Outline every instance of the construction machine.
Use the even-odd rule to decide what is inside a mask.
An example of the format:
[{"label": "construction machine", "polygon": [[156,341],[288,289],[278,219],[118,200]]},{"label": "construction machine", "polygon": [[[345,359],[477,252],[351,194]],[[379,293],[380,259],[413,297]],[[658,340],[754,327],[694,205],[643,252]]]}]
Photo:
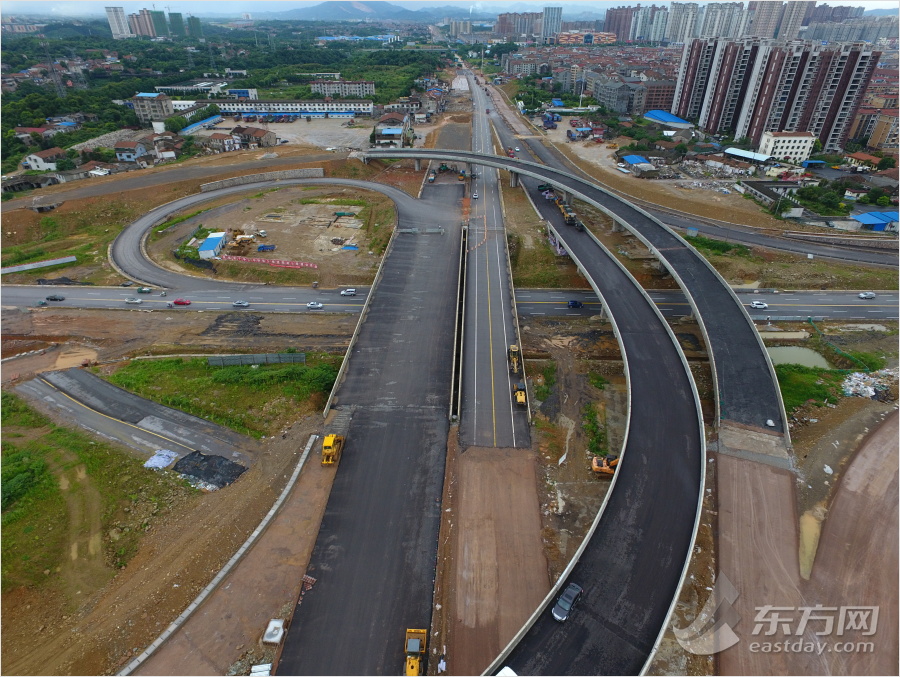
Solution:
[{"label": "construction machine", "polygon": [[513,374],[518,374],[520,369],[520,358],[519,349],[517,345],[514,344],[509,346],[508,353],[509,366],[510,370]]},{"label": "construction machine", "polygon": [[618,144],[616,143],[608,143],[606,146],[607,149],[616,149],[618,148]]},{"label": "construction machine", "polygon": [[322,465],[334,465],[339,462],[341,453],[345,439],[342,435],[330,434],[323,439],[322,454]]},{"label": "construction machine", "polygon": [[424,674],[426,665],[426,652],[428,632],[426,629],[407,629],[405,640],[405,674],[408,677],[416,677]]},{"label": "construction machine", "polygon": [[591,470],[596,474],[603,476],[613,476],[618,463],[618,457],[604,457],[594,456],[591,465]]},{"label": "construction machine", "polygon": [[513,385],[513,393],[516,403],[519,405],[525,406],[527,402],[527,397],[526,390],[524,382],[518,382]]}]

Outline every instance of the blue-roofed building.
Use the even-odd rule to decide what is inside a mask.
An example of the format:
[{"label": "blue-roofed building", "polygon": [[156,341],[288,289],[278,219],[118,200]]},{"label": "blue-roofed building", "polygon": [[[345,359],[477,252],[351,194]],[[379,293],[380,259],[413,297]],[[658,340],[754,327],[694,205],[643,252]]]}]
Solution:
[{"label": "blue-roofed building", "polygon": [[648,120],[674,129],[691,129],[694,125],[688,121],[682,119],[664,110],[652,110],[644,113],[643,117]]},{"label": "blue-roofed building", "polygon": [[731,147],[724,150],[725,154],[748,162],[760,164],[772,159],[770,155],[754,152]]},{"label": "blue-roofed building", "polygon": [[890,212],[872,212],[856,215],[852,215],[850,218],[857,221],[867,228],[879,232],[898,232],[898,212],[892,211]]},{"label": "blue-roofed building", "polygon": [[199,247],[199,255],[201,259],[211,259],[217,256],[223,249],[225,242],[226,232],[216,232],[210,234]]},{"label": "blue-roofed building", "polygon": [[557,107],[562,107],[565,105],[564,104],[562,100],[557,98],[552,98],[551,101],[552,106]]},{"label": "blue-roofed building", "polygon": [[624,162],[631,165],[644,164],[650,164],[648,160],[642,156],[636,155],[627,155],[622,158]]}]

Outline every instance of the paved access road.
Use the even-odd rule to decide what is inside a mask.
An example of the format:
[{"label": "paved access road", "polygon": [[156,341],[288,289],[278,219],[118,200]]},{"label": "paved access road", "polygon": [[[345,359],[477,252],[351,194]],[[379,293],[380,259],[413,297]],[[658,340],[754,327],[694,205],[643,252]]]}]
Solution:
[{"label": "paved access road", "polygon": [[[488,169],[470,182],[470,213],[468,239],[464,341],[463,350],[462,405],[460,415],[460,441],[463,446],[500,447],[530,447],[531,441],[526,407],[515,403],[512,390],[513,384],[524,380],[520,365],[519,374],[510,374],[507,358],[509,346],[518,343],[513,317],[511,279],[508,267],[506,231],[502,211],[497,171]],[[473,121],[472,148],[477,152],[491,152],[493,141],[489,122],[482,111],[487,105],[484,93],[474,83],[471,75],[467,73],[465,78],[458,76],[454,86],[469,84],[476,110]],[[423,196],[434,186],[426,185]]]},{"label": "paved access road", "polygon": [[252,460],[244,451],[256,449],[256,443],[250,438],[186,413],[160,405],[125,391],[81,369],[69,369],[44,374],[21,384],[16,389],[28,397],[40,400],[78,425],[150,456],[161,449],[173,450],[180,458],[196,450],[206,454],[219,455],[248,468]]}]

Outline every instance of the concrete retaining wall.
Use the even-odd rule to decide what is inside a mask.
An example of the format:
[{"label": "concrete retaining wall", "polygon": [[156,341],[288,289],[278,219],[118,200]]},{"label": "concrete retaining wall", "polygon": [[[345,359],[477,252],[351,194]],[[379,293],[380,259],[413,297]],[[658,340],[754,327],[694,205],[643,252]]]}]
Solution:
[{"label": "concrete retaining wall", "polygon": [[235,177],[200,185],[201,192],[207,192],[222,188],[251,183],[266,181],[273,181],[283,179],[324,178],[324,168],[307,168],[305,169],[297,169],[276,171]]},{"label": "concrete retaining wall", "polygon": [[822,235],[794,232],[787,232],[784,236],[794,239],[819,243],[882,249],[897,251],[900,247],[900,243],[897,238],[859,237],[846,237],[827,235]]}]

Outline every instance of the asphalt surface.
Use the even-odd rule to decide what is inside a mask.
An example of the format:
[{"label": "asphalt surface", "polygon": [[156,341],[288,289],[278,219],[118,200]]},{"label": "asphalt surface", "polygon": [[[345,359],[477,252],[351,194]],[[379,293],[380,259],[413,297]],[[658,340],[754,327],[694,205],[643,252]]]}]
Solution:
[{"label": "asphalt surface", "polygon": [[679,351],[664,323],[633,280],[584,234],[569,230],[567,244],[597,288],[601,290],[617,326],[625,354],[631,396],[627,440],[613,490],[596,531],[567,581],[578,582],[586,591],[572,618],[564,624],[557,623],[546,609],[504,662],[519,674],[568,675],[599,674],[636,674],[641,670],[666,619],[672,599],[676,596],[684,564],[688,556],[701,485],[703,435],[698,406]]},{"label": "asphalt surface", "polygon": [[308,570],[317,581],[295,612],[278,668],[278,675],[353,675],[398,674],[403,670],[405,628],[430,626],[447,436],[456,298],[460,230],[458,208],[461,188],[456,185],[434,186],[415,212],[400,208],[400,229],[421,225],[420,213],[430,214],[429,226],[445,226],[445,234],[397,234],[383,266],[383,277],[373,292],[368,314],[350,358],[346,377],[337,394],[338,408],[354,411],[347,441]]},{"label": "asphalt surface", "polygon": [[49,372],[18,385],[15,390],[28,397],[39,400],[73,423],[149,456],[164,448],[176,453],[180,458],[196,450],[208,455],[218,455],[249,468],[253,459],[241,450],[255,449],[256,444],[253,440],[205,420],[155,403],[125,391],[80,368]]},{"label": "asphalt surface", "polygon": [[[465,317],[462,369],[462,403],[460,415],[460,442],[463,447],[472,446],[507,448],[532,446],[526,407],[514,403],[513,383],[524,382],[523,372],[512,374],[508,365],[508,350],[510,345],[519,343],[516,335],[512,305],[513,291],[508,263],[506,231],[502,212],[497,170],[489,170],[468,181],[471,197],[468,240]],[[469,83],[475,107],[471,145],[477,152],[490,152],[493,146],[490,124],[482,111],[488,104],[481,88],[474,85],[470,78],[456,78],[453,89],[460,89],[463,83]],[[426,185],[425,192],[433,186]]]},{"label": "asphalt surface", "polygon": [[[675,273],[698,311],[697,315],[707,337],[707,343],[714,367],[718,409],[720,418],[785,434],[786,429],[780,395],[771,364],[751,320],[730,289],[697,252],[664,226],[622,199],[609,195],[596,185],[544,165],[502,157],[472,153],[452,153],[445,150],[370,150],[369,157],[422,157],[500,167],[519,173],[529,188],[535,179],[551,183],[614,214],[654,248],[670,271]],[[534,154],[546,162],[556,162],[543,145],[526,140]],[[571,236],[584,236],[571,228],[559,232],[567,245]],[[508,131],[499,128],[499,136],[512,138]],[[534,187],[532,197],[541,199]]]}]

